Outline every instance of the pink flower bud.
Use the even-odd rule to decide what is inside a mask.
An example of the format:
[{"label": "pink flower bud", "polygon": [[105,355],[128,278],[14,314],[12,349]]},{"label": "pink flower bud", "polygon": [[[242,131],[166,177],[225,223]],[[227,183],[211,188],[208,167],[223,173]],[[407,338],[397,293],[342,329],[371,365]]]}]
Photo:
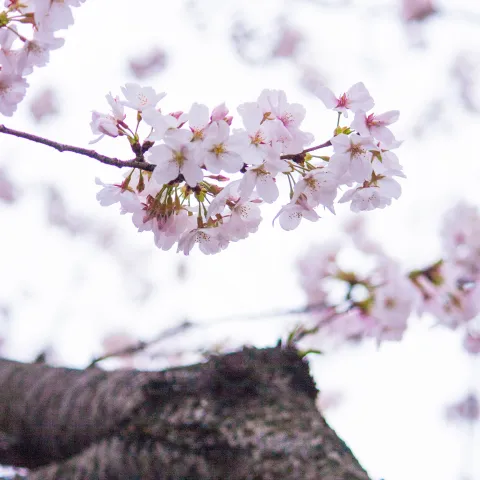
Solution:
[{"label": "pink flower bud", "polygon": [[217,106],[212,110],[211,119],[212,122],[217,121],[224,120],[227,115],[229,111],[225,104],[226,103],[223,103]]}]

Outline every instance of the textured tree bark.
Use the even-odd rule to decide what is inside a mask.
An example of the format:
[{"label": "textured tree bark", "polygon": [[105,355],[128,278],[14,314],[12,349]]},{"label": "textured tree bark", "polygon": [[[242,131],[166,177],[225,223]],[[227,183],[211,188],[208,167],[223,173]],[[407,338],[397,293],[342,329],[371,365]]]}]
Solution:
[{"label": "textured tree bark", "polygon": [[95,368],[83,371],[0,360],[0,463],[31,468],[28,480],[330,480],[370,480],[345,444],[327,424],[315,404],[317,390],[308,370],[308,366],[293,349],[276,347],[268,349],[245,348],[239,352],[211,358],[205,363],[157,372],[122,371],[108,372]]}]

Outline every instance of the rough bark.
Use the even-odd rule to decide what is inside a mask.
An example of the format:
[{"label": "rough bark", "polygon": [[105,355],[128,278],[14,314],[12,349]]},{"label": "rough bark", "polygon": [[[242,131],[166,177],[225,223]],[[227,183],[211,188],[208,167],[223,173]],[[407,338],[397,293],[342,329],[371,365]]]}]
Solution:
[{"label": "rough bark", "polygon": [[294,350],[277,347],[270,349],[245,348],[239,352],[212,358],[205,363],[157,372],[122,371],[106,372],[95,367],[84,371],[0,360],[0,463],[31,468],[28,480],[280,480],[370,480],[345,444],[327,424],[315,404],[317,391],[306,364]]}]

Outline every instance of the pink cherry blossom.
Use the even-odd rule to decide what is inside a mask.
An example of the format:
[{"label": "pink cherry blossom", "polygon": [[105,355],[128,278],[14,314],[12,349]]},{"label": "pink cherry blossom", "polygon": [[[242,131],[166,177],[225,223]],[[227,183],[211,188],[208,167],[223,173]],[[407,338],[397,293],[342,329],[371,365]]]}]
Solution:
[{"label": "pink cherry blossom", "polygon": [[412,284],[409,280],[399,269],[397,264],[386,257],[383,257],[383,264],[374,274],[380,285],[374,289],[373,298],[373,303],[369,310],[369,315],[375,318],[377,327],[375,334],[379,343],[382,340],[400,340],[407,327],[407,322],[413,310],[416,298],[416,292]]},{"label": "pink cherry blossom", "polygon": [[305,174],[296,184],[294,190],[294,194],[292,198],[292,202],[295,202],[301,195],[305,195],[307,202],[311,207],[315,207],[321,204],[333,213],[334,213],[334,208],[333,203],[337,194],[338,184],[338,177],[325,167],[312,170]]},{"label": "pink cherry blossom", "polygon": [[74,22],[73,15],[70,7],[69,2],[56,0],[35,0],[35,21],[38,29],[52,32],[61,29],[69,28]]},{"label": "pink cherry blossom", "polygon": [[95,179],[95,183],[103,187],[96,195],[97,199],[102,206],[109,206],[119,202],[122,196],[132,196],[136,198],[136,195],[132,192],[128,190],[123,189],[121,185],[107,184],[103,183],[98,177]]},{"label": "pink cherry blossom", "polygon": [[124,121],[125,117],[123,105],[121,104],[118,96],[114,98],[111,94],[107,94],[106,98],[110,105],[112,110],[112,114],[104,114],[94,111],[92,113],[92,120],[90,124],[93,133],[101,136],[89,142],[91,144],[95,143],[102,139],[105,135],[113,137],[117,137],[119,133],[118,123]]},{"label": "pink cherry blossom", "polygon": [[386,177],[376,182],[378,185],[364,186],[355,188],[347,191],[338,201],[340,203],[351,201],[351,209],[353,212],[366,211],[372,210],[376,208],[383,208],[391,203],[392,198],[396,198],[398,199],[401,193],[401,187],[394,179]]},{"label": "pink cherry blossom", "polygon": [[227,116],[229,112],[228,108],[226,107],[225,103],[223,103],[213,108],[212,112],[211,117],[210,116],[212,122],[224,120]]},{"label": "pink cherry blossom", "polygon": [[203,155],[199,158],[199,162],[204,163],[206,167],[210,172],[219,174],[222,170],[229,173],[236,173],[243,167],[244,163],[242,158],[238,151],[245,147],[245,140],[243,136],[230,136],[230,126],[224,121],[220,121],[212,124],[208,127],[206,138],[204,139],[203,146],[205,150]]},{"label": "pink cherry blossom", "polygon": [[370,180],[373,171],[372,162],[372,153],[368,150],[375,147],[372,141],[371,137],[362,137],[358,135],[352,135],[348,136],[343,133],[332,138],[331,142],[334,148],[334,154],[330,157],[329,166],[330,171],[339,177],[349,172],[351,177],[354,181],[361,182]]},{"label": "pink cherry blossom", "polygon": [[188,255],[197,243],[201,252],[208,255],[217,253],[225,247],[214,228],[196,228],[183,234],[179,239],[177,252],[182,252],[186,255]]},{"label": "pink cherry blossom", "polygon": [[227,217],[227,221],[223,226],[222,232],[230,241],[236,241],[247,238],[250,233],[256,232],[262,219],[259,206],[254,203],[249,201],[245,202],[240,200],[236,204],[231,210],[231,214]]},{"label": "pink cherry blossom", "polygon": [[386,127],[398,121],[399,115],[399,110],[394,110],[378,115],[371,114],[367,115],[364,111],[357,111],[350,128],[355,129],[360,135],[366,137],[373,137],[387,146],[395,142],[395,138],[392,132]]},{"label": "pink cherry blossom", "polygon": [[398,157],[393,151],[380,149],[378,153],[374,155],[372,162],[372,167],[374,171],[377,175],[387,176],[389,177],[393,176],[406,177],[403,172],[403,168],[399,161]]},{"label": "pink cherry blossom", "polygon": [[428,312],[432,314],[439,323],[449,328],[454,329],[465,324],[477,316],[480,310],[478,288],[463,290],[458,283],[459,277],[459,271],[456,266],[447,262],[445,262],[437,267],[436,274],[437,280],[434,282],[428,275],[421,275],[415,278],[415,282],[422,296],[422,301],[419,307],[420,313]]},{"label": "pink cherry blossom", "polygon": [[467,275],[473,275],[478,278],[480,275],[480,214],[478,208],[464,203],[459,203],[445,213],[441,233],[442,243],[448,259],[455,263],[459,268],[460,266]]},{"label": "pink cherry blossom", "polygon": [[6,116],[12,116],[16,109],[19,102],[24,98],[28,84],[26,80],[19,75],[0,71],[0,113]]},{"label": "pink cherry blossom", "polygon": [[283,154],[298,153],[313,141],[314,137],[309,133],[301,131],[299,128],[306,114],[305,108],[301,105],[296,103],[292,104],[288,103],[285,92],[280,90],[263,90],[259,97],[257,102],[263,116],[264,127],[268,133],[267,135],[275,141],[283,144]]},{"label": "pink cherry blossom", "polygon": [[355,112],[362,110],[362,111],[366,112],[374,107],[374,102],[368,91],[361,81],[353,86],[346,92],[337,97],[335,95],[328,87],[324,86],[318,87],[315,93],[325,105],[329,109],[342,113],[346,117],[348,117],[348,110]]},{"label": "pink cherry blossom", "polygon": [[142,87],[135,83],[128,83],[123,87],[121,87],[122,92],[126,99],[122,104],[137,111],[143,111],[151,108],[155,108],[158,102],[165,97],[166,93],[159,93],[158,95],[152,87]]},{"label": "pink cherry blossom", "polygon": [[274,221],[278,218],[280,225],[283,229],[288,231],[297,228],[303,218],[315,222],[320,218],[313,208],[309,206],[305,195],[300,195],[298,199],[294,202],[293,201],[288,204],[283,206],[277,215],[275,216]]},{"label": "pink cherry blossom", "polygon": [[255,190],[258,196],[266,202],[271,203],[275,202],[279,195],[279,191],[274,178],[272,174],[265,169],[264,165],[259,166],[253,166],[247,169],[241,181],[239,188],[240,193],[243,198],[249,198],[253,191]]},{"label": "pink cherry blossom", "polygon": [[33,39],[25,41],[18,55],[18,66],[19,72],[26,74],[31,73],[33,69],[33,66],[41,67],[47,65],[49,58],[49,54],[50,50],[60,48],[64,43],[64,39],[55,37],[51,32],[39,31],[41,32],[35,32]]},{"label": "pink cherry blossom", "polygon": [[173,130],[165,137],[164,144],[155,145],[148,151],[147,160],[156,165],[155,169],[152,176],[156,182],[162,185],[174,180],[182,173],[186,181],[191,187],[195,187],[203,178],[203,171],[197,163],[190,143],[192,136],[192,132],[185,130]]},{"label": "pink cherry blossom", "polygon": [[[258,165],[262,164],[265,160],[270,159],[275,160],[280,158],[280,153],[275,150],[271,143],[277,141],[277,136],[275,132],[275,128],[269,128],[271,121],[265,121],[264,113],[258,103],[253,102],[243,104],[238,107],[238,111],[243,120],[244,125],[246,130],[244,135],[249,137],[244,151],[242,154],[247,164]],[[278,128],[283,128],[283,124],[281,127],[278,123]]]},{"label": "pink cherry blossom", "polygon": [[153,223],[152,229],[154,234],[155,245],[162,250],[169,250],[179,239],[184,232],[192,230],[195,226],[195,217],[189,214],[188,210],[182,209],[180,211],[174,212],[168,216],[158,218]]},{"label": "pink cherry blossom", "polygon": [[153,141],[158,141],[163,140],[165,135],[168,130],[177,128],[179,122],[177,118],[170,114],[168,115],[164,115],[159,111],[153,108],[150,108],[142,112],[142,118],[147,124],[151,126],[153,130],[148,137],[148,140]]}]

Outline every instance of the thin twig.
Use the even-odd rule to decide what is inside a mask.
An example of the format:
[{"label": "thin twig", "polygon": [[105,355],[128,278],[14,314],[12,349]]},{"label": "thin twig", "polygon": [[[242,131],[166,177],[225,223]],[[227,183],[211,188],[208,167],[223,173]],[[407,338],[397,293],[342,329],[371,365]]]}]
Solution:
[{"label": "thin twig", "polygon": [[[249,315],[233,315],[226,317],[220,318],[207,322],[193,322],[187,320],[176,326],[166,329],[149,341],[140,341],[135,344],[95,358],[91,362],[87,368],[91,368],[100,362],[109,358],[118,357],[139,353],[164,340],[171,338],[188,330],[196,328],[207,328],[213,325],[229,322],[246,321],[257,321],[261,319],[283,316],[295,315],[296,314],[300,315],[317,312],[332,308],[320,303],[319,305],[309,305],[288,310],[280,310],[257,314]],[[316,326],[317,330],[323,326],[326,326],[340,312],[335,312],[324,319]]]},{"label": "thin twig", "polygon": [[3,133],[25,139],[51,147],[60,152],[68,151],[89,157],[99,161],[102,163],[120,168],[126,167],[142,169],[142,170],[153,171],[155,166],[137,158],[132,160],[122,160],[110,157],[100,154],[93,150],[68,145],[59,143],[42,137],[8,128],[4,125],[0,125],[0,133]]},{"label": "thin twig", "polygon": [[131,355],[142,351],[154,344],[177,335],[195,326],[196,325],[188,321],[184,321],[179,325],[166,329],[148,342],[141,341],[134,345],[111,352],[95,358],[90,363],[87,368],[91,368],[101,361],[114,357],[118,357],[126,355]]},{"label": "thin twig", "polygon": [[314,151],[319,149],[328,147],[332,145],[330,139],[322,144],[312,147],[306,149],[299,153],[295,154],[289,154],[283,155],[279,158],[284,159],[288,159],[296,161],[303,161],[307,153]]}]

